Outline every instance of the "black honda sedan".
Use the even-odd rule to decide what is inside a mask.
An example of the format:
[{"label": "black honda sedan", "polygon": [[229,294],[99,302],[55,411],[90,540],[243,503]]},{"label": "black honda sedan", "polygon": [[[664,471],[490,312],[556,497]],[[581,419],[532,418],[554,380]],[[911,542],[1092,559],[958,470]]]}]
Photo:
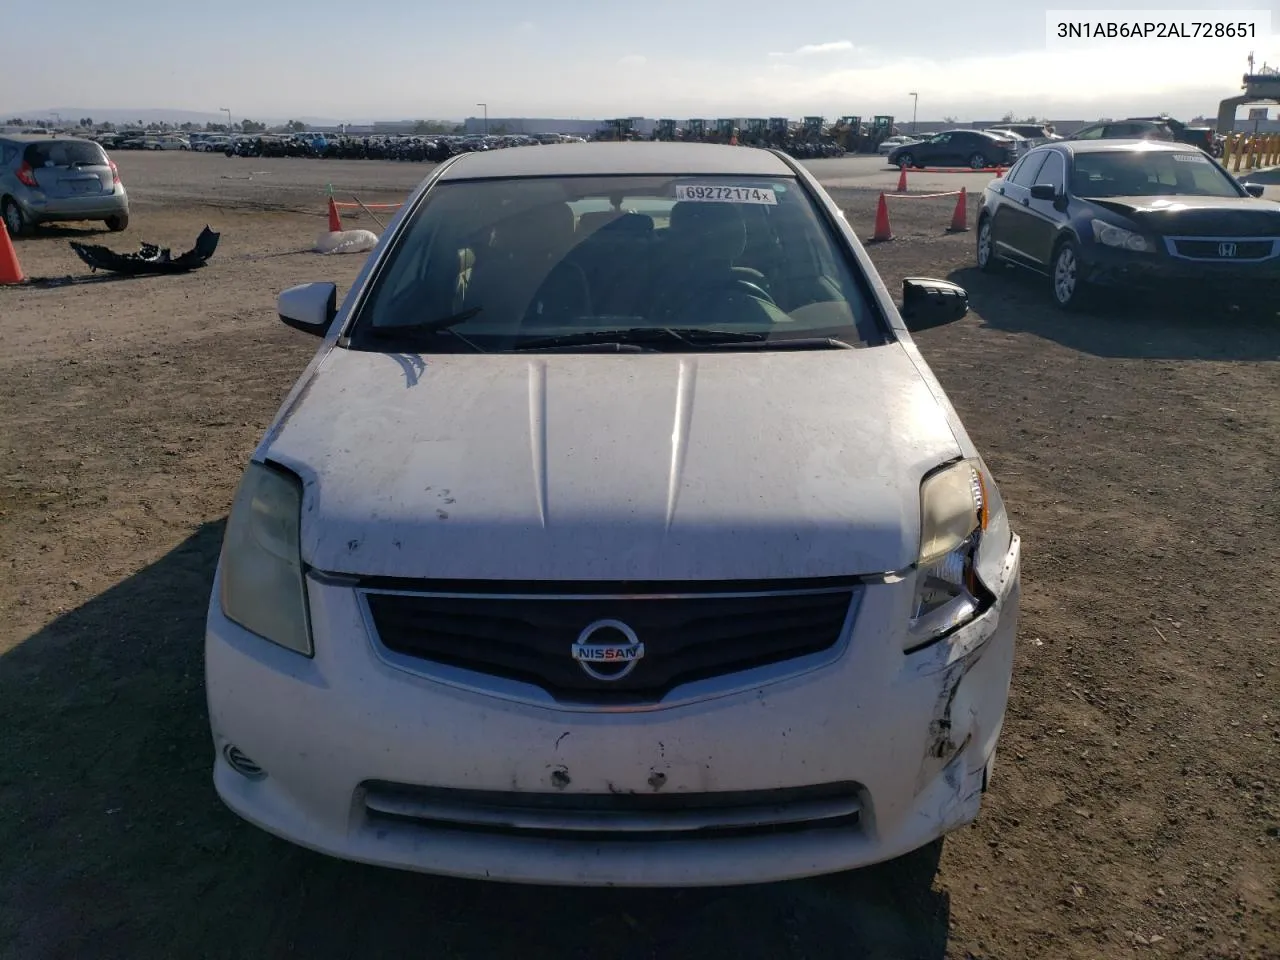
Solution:
[{"label": "black honda sedan", "polygon": [[1047,275],[1055,302],[1066,310],[1080,306],[1099,287],[1133,287],[1163,292],[1224,297],[1238,304],[1280,304],[1280,203],[1263,199],[1261,184],[1241,184],[1204,152],[1184,144],[1144,140],[1061,141],[1029,151],[1007,174],[985,187],[977,228],[977,263],[985,271],[1010,263]]},{"label": "black honda sedan", "polygon": [[967,167],[978,170],[1010,165],[1016,159],[1017,149],[1016,142],[985,131],[958,129],[939,133],[924,140],[901,145],[888,154],[887,160],[890,165],[901,167]]}]

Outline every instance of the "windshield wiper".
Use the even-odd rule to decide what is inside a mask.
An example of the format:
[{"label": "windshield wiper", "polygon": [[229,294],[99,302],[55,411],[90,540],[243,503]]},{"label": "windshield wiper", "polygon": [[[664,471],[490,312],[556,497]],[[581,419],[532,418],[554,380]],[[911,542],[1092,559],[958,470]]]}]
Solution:
[{"label": "windshield wiper", "polygon": [[369,326],[365,331],[371,338],[381,340],[399,340],[418,336],[444,333],[456,338],[478,353],[487,352],[471,340],[452,328],[479,314],[483,308],[478,306],[448,316],[428,321],[386,326]]},{"label": "windshield wiper", "polygon": [[720,331],[697,328],[636,327],[617,330],[599,330],[532,339],[513,345],[512,350],[532,350],[574,346],[612,343],[621,344],[655,344],[665,342],[673,342],[687,346],[702,345],[720,345],[761,342],[765,339],[764,334],[756,333]]},{"label": "windshield wiper", "polygon": [[[847,349],[858,349],[855,345],[839,339],[830,337],[810,337],[808,338],[782,338],[772,339],[737,345],[744,349],[779,350]],[[726,346],[729,344],[717,344],[714,346]]]},{"label": "windshield wiper", "polygon": [[477,315],[482,311],[482,307],[478,306],[442,318],[405,324],[381,326],[371,326],[365,329],[368,335],[378,339],[397,339],[406,334],[419,333],[430,333],[447,330]]}]

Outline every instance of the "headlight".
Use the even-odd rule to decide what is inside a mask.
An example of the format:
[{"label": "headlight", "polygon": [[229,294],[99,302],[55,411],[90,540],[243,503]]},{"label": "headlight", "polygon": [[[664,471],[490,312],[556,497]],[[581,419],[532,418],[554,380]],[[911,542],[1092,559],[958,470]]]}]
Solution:
[{"label": "headlight", "polygon": [[921,486],[921,546],[917,564],[916,589],[908,631],[907,652],[925,646],[974,618],[982,607],[982,589],[975,572],[975,557],[989,518],[989,503],[983,469],[980,462],[967,460],[947,467],[927,477]]},{"label": "headlight", "polygon": [[224,614],[234,622],[272,642],[308,656],[312,654],[307,598],[300,553],[301,486],[293,476],[259,463],[250,463],[239,487],[227,523],[221,558],[221,605]]},{"label": "headlight", "polygon": [[1140,234],[1133,231],[1127,230],[1098,219],[1092,219],[1091,225],[1095,239],[1104,245],[1139,252],[1154,252],[1154,247],[1148,239]]}]

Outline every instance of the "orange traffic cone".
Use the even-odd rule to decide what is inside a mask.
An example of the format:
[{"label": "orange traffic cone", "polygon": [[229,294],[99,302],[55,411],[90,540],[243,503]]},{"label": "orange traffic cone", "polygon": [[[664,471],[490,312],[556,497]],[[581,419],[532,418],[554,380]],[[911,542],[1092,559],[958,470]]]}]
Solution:
[{"label": "orange traffic cone", "polygon": [[967,222],[967,192],[963,186],[960,191],[953,215],[953,219],[949,228],[949,232],[964,232],[969,230]]},{"label": "orange traffic cone", "polygon": [[331,196],[328,202],[328,226],[329,232],[341,232],[343,229],[339,213],[334,200]]},{"label": "orange traffic cone", "polygon": [[885,194],[881,191],[879,199],[875,221],[874,234],[872,240],[876,242],[892,240],[893,236],[891,231]]},{"label": "orange traffic cone", "polygon": [[25,278],[21,268],[14,248],[3,219],[0,219],[0,285],[18,284],[24,282]]},{"label": "orange traffic cone", "polygon": [[907,192],[907,171],[905,166],[900,168],[900,174],[896,190],[896,192],[901,193]]}]

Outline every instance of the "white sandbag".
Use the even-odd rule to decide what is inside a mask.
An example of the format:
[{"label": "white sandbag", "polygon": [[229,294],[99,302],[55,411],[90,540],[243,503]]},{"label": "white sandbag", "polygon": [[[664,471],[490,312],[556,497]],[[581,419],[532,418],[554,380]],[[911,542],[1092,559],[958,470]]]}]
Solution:
[{"label": "white sandbag", "polygon": [[320,253],[330,254],[335,253],[357,253],[371,251],[378,243],[378,236],[369,230],[349,230],[337,232],[327,232],[318,238],[314,251]]}]

